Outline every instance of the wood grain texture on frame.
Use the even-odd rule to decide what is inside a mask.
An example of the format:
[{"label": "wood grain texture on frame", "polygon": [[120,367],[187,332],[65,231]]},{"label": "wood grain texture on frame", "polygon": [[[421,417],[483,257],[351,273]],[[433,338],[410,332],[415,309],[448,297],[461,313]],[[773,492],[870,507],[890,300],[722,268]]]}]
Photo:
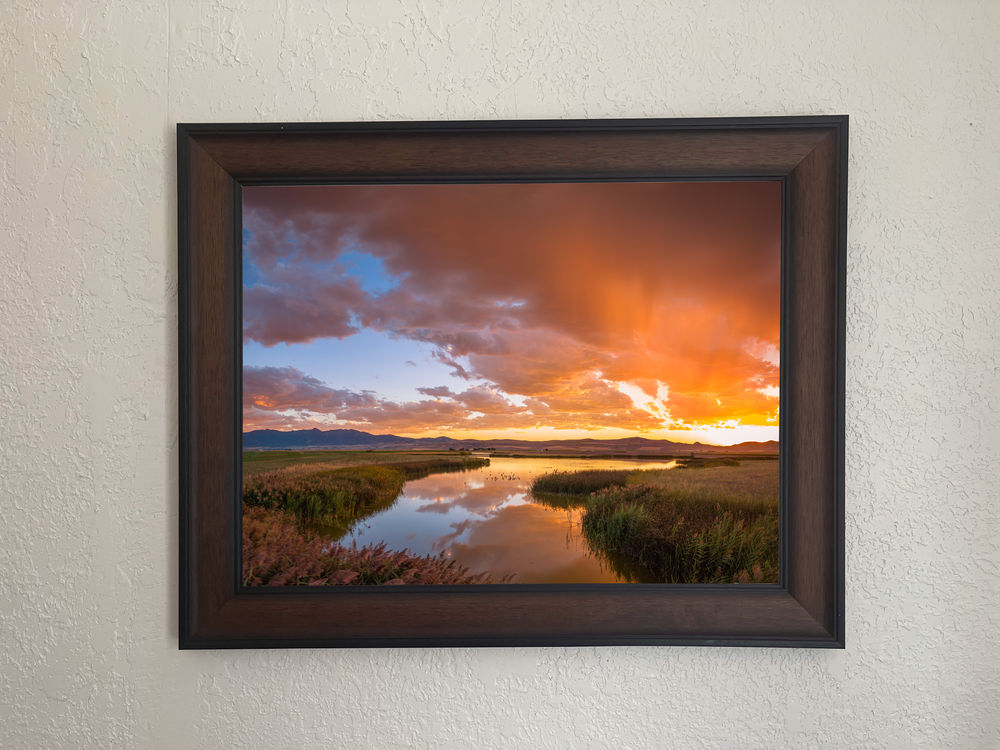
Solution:
[{"label": "wood grain texture on frame", "polygon": [[[714,119],[242,125],[178,125],[180,520],[180,648],[501,645],[690,645],[843,647],[843,545],[844,271],[846,216],[847,117],[718,118]],[[609,180],[637,179],[780,179],[784,182],[781,374],[781,584],[775,585],[573,584],[242,589],[238,576],[241,355],[239,194],[244,184]]]}]

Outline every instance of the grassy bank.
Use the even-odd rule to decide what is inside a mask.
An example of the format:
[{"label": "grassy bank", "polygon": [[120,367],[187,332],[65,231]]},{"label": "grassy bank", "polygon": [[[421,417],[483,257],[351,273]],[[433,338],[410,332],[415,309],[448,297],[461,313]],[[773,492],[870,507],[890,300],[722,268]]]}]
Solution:
[{"label": "grassy bank", "polygon": [[456,452],[430,451],[339,450],[328,449],[307,451],[274,450],[246,451],[242,452],[242,467],[244,477],[259,473],[285,468],[300,467],[307,465],[321,465],[326,468],[340,468],[367,465],[397,465],[409,463],[419,463],[429,461],[461,459],[471,457]]},{"label": "grassy bank", "polygon": [[605,553],[610,561],[624,558],[644,568],[656,580],[669,583],[776,582],[778,574],[778,465],[776,461],[742,463],[724,459],[696,466],[700,471],[654,470],[607,472],[554,473],[541,477],[533,484],[544,502],[547,493],[560,493],[557,497],[570,497],[587,506],[582,521],[584,535],[595,550]]},{"label": "grassy bank", "polygon": [[245,507],[257,507],[288,512],[302,523],[323,525],[328,534],[336,538],[347,531],[352,524],[392,505],[406,481],[437,472],[460,471],[487,465],[490,460],[465,456],[362,454],[367,460],[374,456],[382,461],[358,465],[343,465],[342,461],[350,461],[350,457],[338,456],[331,462],[329,452],[326,461],[294,463],[269,470],[244,472],[242,497]]},{"label": "grassy bank", "polygon": [[613,486],[625,487],[630,474],[635,473],[627,470],[585,470],[573,472],[556,472],[539,476],[534,479],[531,485],[532,494],[585,495]]},{"label": "grassy bank", "polygon": [[635,561],[660,581],[670,583],[776,582],[778,571],[778,520],[776,504],[761,504],[714,494],[669,492],[651,485],[604,489],[590,497],[582,522],[585,537],[597,548]]},{"label": "grassy bank", "polygon": [[695,458],[678,459],[678,468],[685,469],[700,469],[717,467],[722,466],[740,466],[741,464],[739,460],[730,457],[714,458],[695,457]]},{"label": "grassy bank", "polygon": [[259,507],[245,507],[243,524],[243,584],[249,586],[276,586],[299,585],[322,586],[347,585],[448,584],[503,583],[508,579],[495,579],[486,574],[477,574],[442,556],[415,555],[408,552],[387,550],[384,544],[370,545],[359,549],[332,543],[327,539],[304,528],[291,513]]}]

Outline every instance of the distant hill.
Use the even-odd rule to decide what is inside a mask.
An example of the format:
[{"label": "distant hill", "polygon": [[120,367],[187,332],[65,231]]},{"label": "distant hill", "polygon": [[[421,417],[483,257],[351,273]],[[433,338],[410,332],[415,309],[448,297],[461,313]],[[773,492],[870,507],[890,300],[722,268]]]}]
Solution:
[{"label": "distant hill", "polygon": [[730,446],[721,446],[697,442],[687,443],[643,438],[554,440],[538,441],[505,439],[493,440],[457,439],[443,436],[430,438],[411,438],[392,435],[378,435],[356,430],[343,429],[321,430],[315,428],[308,430],[283,431],[267,429],[243,432],[243,449],[410,449],[439,450],[444,449],[495,450],[504,452],[596,454],[603,453],[628,454],[660,454],[681,455],[693,453],[778,454],[777,441],[759,442],[745,442]]},{"label": "distant hill", "polygon": [[268,429],[251,431],[243,433],[243,448],[327,447],[370,447],[383,444],[411,444],[415,439],[389,435],[375,435],[357,430],[339,429],[323,431],[315,428],[309,430],[281,431]]}]

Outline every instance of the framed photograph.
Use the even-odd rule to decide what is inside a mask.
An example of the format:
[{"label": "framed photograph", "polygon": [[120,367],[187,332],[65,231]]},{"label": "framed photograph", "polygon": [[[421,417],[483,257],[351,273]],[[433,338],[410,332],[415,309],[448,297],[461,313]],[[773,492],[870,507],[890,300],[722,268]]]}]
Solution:
[{"label": "framed photograph", "polygon": [[180,648],[354,646],[606,645],[610,644],[843,647],[844,317],[848,118],[827,116],[701,119],[235,125],[178,124],[180,517]]}]

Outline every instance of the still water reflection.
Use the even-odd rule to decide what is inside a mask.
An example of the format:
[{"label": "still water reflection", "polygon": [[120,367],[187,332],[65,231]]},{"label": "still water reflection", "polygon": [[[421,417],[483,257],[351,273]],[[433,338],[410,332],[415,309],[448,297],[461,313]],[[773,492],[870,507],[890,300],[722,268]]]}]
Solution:
[{"label": "still water reflection", "polygon": [[362,545],[383,542],[391,549],[407,549],[417,554],[446,554],[474,572],[488,571],[497,576],[515,573],[514,583],[612,583],[643,579],[642,574],[619,561],[612,570],[607,560],[591,551],[580,530],[581,508],[554,508],[533,499],[529,488],[533,477],[554,471],[575,471],[585,469],[662,469],[675,467],[675,461],[609,459],[493,458],[489,466],[466,472],[437,474],[408,482],[392,507],[359,523],[341,539],[341,543]]}]

